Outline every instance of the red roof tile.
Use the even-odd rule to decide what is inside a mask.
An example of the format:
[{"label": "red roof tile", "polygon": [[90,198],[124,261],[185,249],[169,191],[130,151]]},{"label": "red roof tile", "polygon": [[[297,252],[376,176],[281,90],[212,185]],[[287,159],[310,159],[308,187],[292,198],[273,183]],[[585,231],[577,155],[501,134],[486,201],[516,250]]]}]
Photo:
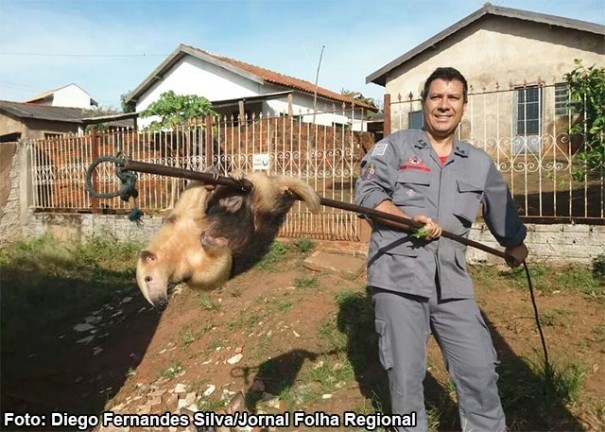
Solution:
[{"label": "red roof tile", "polygon": [[[258,76],[267,82],[278,85],[299,90],[312,94],[315,92],[315,85],[307,81],[282,74],[257,66],[219,55],[187,45],[183,45],[194,51],[197,51],[204,54]],[[363,103],[346,96],[318,86],[317,91],[318,96],[329,99],[350,104],[354,103],[356,107],[361,107],[377,111],[378,109],[372,105]]]}]

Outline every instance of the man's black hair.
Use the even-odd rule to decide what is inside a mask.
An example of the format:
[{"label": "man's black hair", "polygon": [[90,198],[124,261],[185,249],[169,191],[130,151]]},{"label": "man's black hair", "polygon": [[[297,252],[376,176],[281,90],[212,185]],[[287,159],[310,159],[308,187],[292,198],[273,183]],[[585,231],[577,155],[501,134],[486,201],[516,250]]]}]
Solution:
[{"label": "man's black hair", "polygon": [[427,97],[430,86],[433,81],[437,79],[442,79],[446,81],[450,81],[455,80],[460,81],[463,85],[463,97],[465,104],[468,100],[468,86],[467,82],[465,78],[457,69],[450,67],[439,67],[428,77],[424,85],[424,88],[421,94],[421,98],[423,103],[424,103]]}]

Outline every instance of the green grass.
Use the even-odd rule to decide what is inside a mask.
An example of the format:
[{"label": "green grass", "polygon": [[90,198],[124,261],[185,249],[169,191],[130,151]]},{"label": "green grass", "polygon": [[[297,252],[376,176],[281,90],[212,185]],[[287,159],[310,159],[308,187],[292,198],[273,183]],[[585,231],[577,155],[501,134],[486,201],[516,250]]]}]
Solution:
[{"label": "green grass", "polygon": [[169,366],[163,369],[159,372],[159,378],[161,378],[171,380],[179,376],[182,371],[183,371],[183,367],[181,363],[178,361],[173,361]]},{"label": "green grass", "polygon": [[[605,285],[598,272],[588,266],[575,265],[561,268],[552,268],[538,264],[529,264],[528,268],[531,280],[535,290],[545,294],[567,293],[572,294],[579,293],[597,299],[605,300]],[[501,271],[489,266],[469,266],[469,272],[476,283],[487,288],[500,287],[503,283],[513,288],[528,290],[527,276],[523,267]]]},{"label": "green grass", "polygon": [[300,374],[301,381],[306,382],[315,382],[320,383],[322,393],[329,393],[337,390],[335,386],[339,384],[352,382],[355,377],[352,365],[344,355],[340,355],[335,357],[324,356],[311,367],[307,369]]},{"label": "green grass", "polygon": [[199,339],[204,332],[203,330],[195,329],[190,326],[181,329],[177,337],[178,343],[181,348],[186,348],[190,346],[194,342]]},{"label": "green grass", "polygon": [[278,272],[283,270],[285,264],[290,264],[299,260],[310,252],[315,248],[315,242],[311,239],[301,238],[288,243],[284,243],[275,241],[267,253],[256,265],[258,269],[269,272]]},{"label": "green grass", "polygon": [[311,277],[304,277],[296,278],[293,283],[294,287],[299,288],[310,289],[319,287],[319,279],[316,275]]},{"label": "green grass", "polygon": [[197,298],[202,308],[207,311],[219,311],[221,308],[219,304],[213,301],[209,294],[204,292],[201,292],[197,294]]},{"label": "green grass", "polygon": [[11,328],[10,332],[3,332],[3,349],[11,350],[28,338],[28,334],[44,334],[44,329],[55,326],[71,326],[85,315],[106,305],[118,303],[127,295],[135,295],[138,291],[135,280],[136,261],[140,243],[121,243],[108,236],[96,236],[81,245],[59,243],[48,237],[18,242],[0,249],[0,280],[2,288],[2,312],[0,320],[2,330]]},{"label": "green grass", "polygon": [[276,304],[276,310],[280,312],[284,312],[288,310],[292,307],[294,303],[292,301],[286,300],[278,300]]},{"label": "green grass", "polygon": [[281,270],[280,264],[286,257],[288,249],[286,245],[282,243],[278,242],[274,242],[271,246],[269,251],[259,262],[256,267],[262,270],[269,272],[277,272]]},{"label": "green grass", "polygon": [[301,238],[295,240],[291,243],[292,247],[298,252],[302,253],[306,253],[310,252],[315,249],[316,244],[314,240],[307,238]]},{"label": "green grass", "polygon": [[540,322],[543,326],[550,327],[554,327],[556,326],[569,328],[571,325],[570,317],[571,313],[569,311],[562,309],[552,309],[548,310],[540,311]]}]

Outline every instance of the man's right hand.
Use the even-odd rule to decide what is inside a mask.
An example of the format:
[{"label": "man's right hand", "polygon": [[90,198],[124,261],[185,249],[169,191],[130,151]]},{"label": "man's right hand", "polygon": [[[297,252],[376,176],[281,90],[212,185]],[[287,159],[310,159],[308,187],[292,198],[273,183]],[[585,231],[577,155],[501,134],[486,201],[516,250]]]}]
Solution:
[{"label": "man's right hand", "polygon": [[[441,236],[442,232],[442,228],[431,219],[428,216],[422,215],[411,217],[405,213],[389,200],[385,200],[376,206],[375,210],[402,217],[424,224],[426,233],[423,238],[428,241],[435,239]],[[385,220],[384,222],[387,226],[390,221]],[[416,227],[410,227],[411,229]]]},{"label": "man's right hand", "polygon": [[428,241],[439,238],[443,231],[441,227],[437,224],[430,218],[424,215],[420,215],[412,217],[412,219],[417,222],[423,223],[425,230],[425,234],[423,238]]}]

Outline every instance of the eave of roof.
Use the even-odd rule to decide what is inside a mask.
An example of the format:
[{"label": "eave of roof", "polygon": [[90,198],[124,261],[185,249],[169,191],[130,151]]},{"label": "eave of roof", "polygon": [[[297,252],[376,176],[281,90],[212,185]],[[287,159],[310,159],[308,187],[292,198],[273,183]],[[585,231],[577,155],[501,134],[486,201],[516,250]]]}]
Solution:
[{"label": "eave of roof", "polygon": [[366,83],[372,82],[379,85],[385,86],[388,73],[455,33],[487,15],[491,15],[530,21],[548,25],[573,29],[601,35],[605,35],[605,26],[599,24],[539,13],[510,8],[495,6],[489,3],[485,3],[483,7],[445,29],[437,34],[384,66],[366,77]]},{"label": "eave of roof", "polygon": [[256,102],[268,100],[281,98],[290,95],[294,91],[290,90],[288,91],[284,91],[266,94],[256,96],[235,98],[219,100],[212,101],[212,108],[219,108],[238,104],[240,101],[247,102]]},{"label": "eave of roof", "polygon": [[100,116],[91,116],[91,111],[79,108],[59,107],[41,105],[37,104],[9,101],[0,100],[0,111],[12,117],[20,119],[29,119],[44,120],[80,124],[88,124],[108,121],[129,119],[138,116],[138,113],[123,113]]},{"label": "eave of roof", "polygon": [[21,119],[32,119],[56,121],[81,124],[84,110],[76,108],[57,107],[26,103],[7,101],[0,101],[0,111]]}]

